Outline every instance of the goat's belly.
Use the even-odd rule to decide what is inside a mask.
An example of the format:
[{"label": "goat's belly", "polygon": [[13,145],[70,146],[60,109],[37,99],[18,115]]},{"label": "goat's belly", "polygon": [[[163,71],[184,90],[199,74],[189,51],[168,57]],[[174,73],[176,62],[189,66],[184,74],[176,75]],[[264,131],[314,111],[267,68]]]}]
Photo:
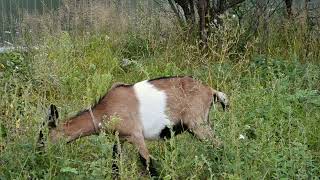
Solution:
[{"label": "goat's belly", "polygon": [[139,116],[141,123],[143,127],[143,134],[146,139],[158,139],[162,130],[168,126],[172,124],[165,112],[167,104],[166,103],[167,97],[165,91],[162,91],[153,86],[152,84],[147,81],[143,81],[135,84],[134,87],[135,93],[137,98],[139,102]]},{"label": "goat's belly", "polygon": [[145,138],[148,139],[159,139],[160,137],[161,132],[167,127],[171,126],[171,124],[170,120],[167,119],[162,117],[158,117],[154,116],[153,118],[149,118],[148,121],[143,121],[143,133]]}]

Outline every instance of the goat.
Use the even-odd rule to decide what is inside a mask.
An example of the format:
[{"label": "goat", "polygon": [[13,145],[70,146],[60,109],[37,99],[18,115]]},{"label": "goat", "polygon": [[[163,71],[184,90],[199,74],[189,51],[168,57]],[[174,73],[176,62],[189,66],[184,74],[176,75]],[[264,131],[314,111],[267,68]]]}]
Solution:
[{"label": "goat", "polygon": [[[49,127],[49,133],[48,138],[54,143],[63,138],[70,142],[82,137],[94,134],[98,134],[102,130],[104,125],[115,117],[120,120],[111,128],[113,132],[117,132],[120,138],[129,142],[136,146],[138,150],[143,163],[149,171],[151,176],[156,176],[157,172],[152,163],[149,152],[145,143],[145,139],[152,140],[170,138],[171,130],[178,134],[186,130],[193,134],[200,140],[211,140],[214,146],[218,146],[222,143],[214,136],[208,121],[210,108],[213,102],[220,102],[225,110],[230,105],[227,96],[223,93],[215,90],[208,86],[204,85],[199,81],[187,76],[182,77],[166,77],[142,81],[132,85],[121,83],[114,84],[108,92],[93,107],[83,111],[77,115],[68,119],[65,123],[56,126],[56,121],[59,116],[56,106],[51,105],[49,111],[49,120],[47,123]],[[39,140],[43,140],[43,135],[41,131]],[[114,146],[114,156],[117,149]]]}]

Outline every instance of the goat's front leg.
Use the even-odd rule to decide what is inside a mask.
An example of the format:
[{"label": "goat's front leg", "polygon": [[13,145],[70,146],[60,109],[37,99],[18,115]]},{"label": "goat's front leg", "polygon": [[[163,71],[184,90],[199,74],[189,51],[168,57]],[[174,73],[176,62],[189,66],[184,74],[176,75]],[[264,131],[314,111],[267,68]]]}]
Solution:
[{"label": "goat's front leg", "polygon": [[119,160],[118,144],[116,142],[113,147],[113,151],[112,156],[113,160],[112,165],[112,174],[115,179],[119,174],[119,169],[116,161]]},{"label": "goat's front leg", "polygon": [[154,167],[154,166],[150,157],[150,155],[145,143],[143,133],[142,135],[142,132],[133,135],[127,138],[129,142],[130,142],[137,147],[139,152],[140,158],[143,164],[149,171],[151,176],[154,177],[159,175]]}]

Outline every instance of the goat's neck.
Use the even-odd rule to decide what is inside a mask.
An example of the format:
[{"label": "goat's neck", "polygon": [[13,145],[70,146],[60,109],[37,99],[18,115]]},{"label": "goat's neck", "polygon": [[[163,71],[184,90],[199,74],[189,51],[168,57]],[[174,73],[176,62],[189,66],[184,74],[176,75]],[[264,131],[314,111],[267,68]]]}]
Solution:
[{"label": "goat's neck", "polygon": [[62,124],[52,131],[56,131],[51,133],[52,137],[53,140],[58,139],[62,137],[66,139],[68,143],[69,142],[70,142],[77,139],[81,137],[87,136],[98,133],[98,126],[97,117],[94,116],[94,112],[92,115],[89,111],[84,111],[84,112],[77,116],[69,119],[68,121]]}]

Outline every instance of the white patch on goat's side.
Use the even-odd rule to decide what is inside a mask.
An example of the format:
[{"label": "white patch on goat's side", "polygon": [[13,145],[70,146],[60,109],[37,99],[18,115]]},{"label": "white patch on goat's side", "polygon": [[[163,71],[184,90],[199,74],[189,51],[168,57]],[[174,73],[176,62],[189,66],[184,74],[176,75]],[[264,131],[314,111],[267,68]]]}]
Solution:
[{"label": "white patch on goat's side", "polygon": [[143,126],[143,133],[145,138],[150,139],[158,139],[161,132],[166,126],[170,126],[172,124],[165,113],[166,109],[166,103],[167,97],[165,92],[157,89],[157,88],[147,81],[143,81],[135,84],[134,89],[136,95],[139,102],[139,109],[140,119]]}]

